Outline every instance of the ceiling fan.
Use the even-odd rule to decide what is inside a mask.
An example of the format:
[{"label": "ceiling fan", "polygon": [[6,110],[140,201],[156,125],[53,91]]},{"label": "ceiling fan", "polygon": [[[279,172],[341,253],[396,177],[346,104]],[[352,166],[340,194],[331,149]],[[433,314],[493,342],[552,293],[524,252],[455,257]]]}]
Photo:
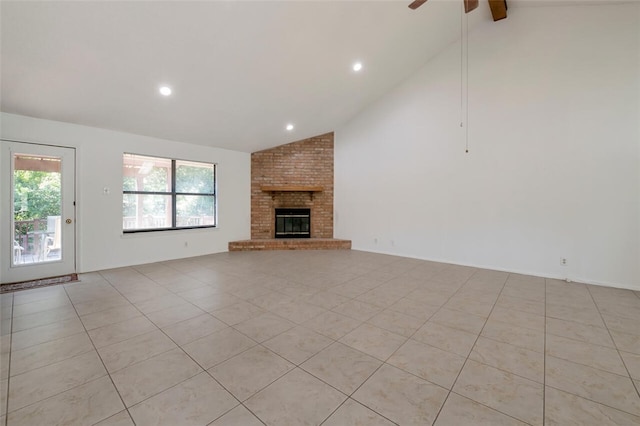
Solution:
[{"label": "ceiling fan", "polygon": [[[494,22],[507,17],[507,7],[506,0],[488,0],[490,6]],[[477,8],[479,4],[479,0],[464,0],[464,5],[465,13],[469,13]],[[414,0],[408,7],[414,10],[423,5],[427,0]]]}]

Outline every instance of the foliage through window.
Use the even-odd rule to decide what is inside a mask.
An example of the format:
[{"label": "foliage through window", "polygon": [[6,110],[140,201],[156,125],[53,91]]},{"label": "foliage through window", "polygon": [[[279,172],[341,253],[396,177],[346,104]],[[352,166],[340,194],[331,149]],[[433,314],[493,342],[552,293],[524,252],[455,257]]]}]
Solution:
[{"label": "foliage through window", "polygon": [[135,232],[153,230],[178,229],[216,226],[216,175],[215,164],[145,156],[125,153],[123,157],[123,232]]}]

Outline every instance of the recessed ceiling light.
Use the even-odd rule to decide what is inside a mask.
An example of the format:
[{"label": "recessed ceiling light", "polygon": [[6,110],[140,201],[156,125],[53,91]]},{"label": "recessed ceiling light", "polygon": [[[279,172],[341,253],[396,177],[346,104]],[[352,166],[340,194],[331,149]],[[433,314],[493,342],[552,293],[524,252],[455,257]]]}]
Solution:
[{"label": "recessed ceiling light", "polygon": [[164,96],[169,96],[172,94],[172,90],[170,87],[166,86],[162,86],[159,88],[159,92]]},{"label": "recessed ceiling light", "polygon": [[354,63],[352,68],[355,72],[359,72],[362,68],[363,66],[361,62],[358,62]]},{"label": "recessed ceiling light", "polygon": [[292,131],[294,129],[294,125],[292,124],[287,124],[286,126],[286,130],[288,131]]}]

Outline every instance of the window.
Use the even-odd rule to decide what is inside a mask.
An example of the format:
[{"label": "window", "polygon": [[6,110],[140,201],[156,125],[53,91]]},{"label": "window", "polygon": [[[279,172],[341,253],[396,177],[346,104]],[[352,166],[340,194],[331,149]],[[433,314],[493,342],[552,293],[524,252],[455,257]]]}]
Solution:
[{"label": "window", "polygon": [[210,227],[216,227],[216,173],[215,164],[145,156],[126,153],[123,156],[123,229],[124,233],[158,230]]}]

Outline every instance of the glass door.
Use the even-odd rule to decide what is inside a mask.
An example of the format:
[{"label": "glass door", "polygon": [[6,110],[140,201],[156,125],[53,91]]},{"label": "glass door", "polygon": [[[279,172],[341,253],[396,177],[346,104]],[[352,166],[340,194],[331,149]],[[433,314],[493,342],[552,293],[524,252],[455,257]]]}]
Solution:
[{"label": "glass door", "polygon": [[8,217],[8,221],[3,221],[5,240],[2,258],[2,283],[9,283],[58,276],[75,272],[75,149],[14,142],[2,141],[2,171],[3,217]]}]

